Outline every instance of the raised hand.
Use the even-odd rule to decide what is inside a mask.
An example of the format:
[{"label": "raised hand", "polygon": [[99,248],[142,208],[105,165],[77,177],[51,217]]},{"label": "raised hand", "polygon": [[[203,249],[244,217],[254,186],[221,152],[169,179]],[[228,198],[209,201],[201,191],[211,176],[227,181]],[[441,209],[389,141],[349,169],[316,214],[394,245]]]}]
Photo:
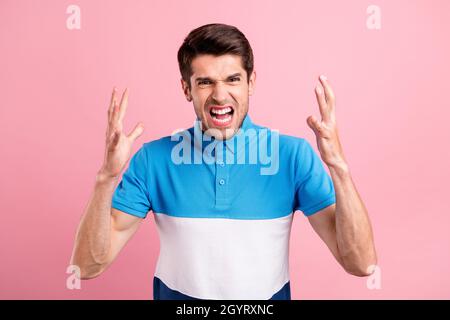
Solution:
[{"label": "raised hand", "polygon": [[327,78],[324,76],[319,76],[320,83],[315,87],[315,92],[318,103],[321,116],[320,122],[315,116],[309,116],[307,119],[307,124],[314,132],[316,136],[317,145],[321,155],[322,160],[329,166],[346,165],[342,147],[340,141],[335,116],[335,96],[329,83]]},{"label": "raised hand", "polygon": [[131,157],[132,145],[137,138],[142,134],[144,127],[142,123],[138,123],[129,135],[126,135],[123,131],[123,121],[126,111],[128,103],[128,96],[129,92],[127,88],[122,95],[119,106],[118,101],[117,91],[114,87],[108,111],[108,124],[106,132],[106,145],[103,165],[99,173],[101,176],[109,178],[117,178],[123,170],[126,164]]}]

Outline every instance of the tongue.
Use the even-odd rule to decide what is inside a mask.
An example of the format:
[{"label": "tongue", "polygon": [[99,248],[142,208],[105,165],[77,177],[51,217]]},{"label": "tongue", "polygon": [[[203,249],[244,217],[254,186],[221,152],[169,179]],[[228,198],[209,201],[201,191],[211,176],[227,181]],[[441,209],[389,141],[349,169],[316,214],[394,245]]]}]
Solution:
[{"label": "tongue", "polygon": [[228,117],[229,117],[230,113],[231,112],[224,114],[213,114],[214,117],[218,119],[224,119]]}]

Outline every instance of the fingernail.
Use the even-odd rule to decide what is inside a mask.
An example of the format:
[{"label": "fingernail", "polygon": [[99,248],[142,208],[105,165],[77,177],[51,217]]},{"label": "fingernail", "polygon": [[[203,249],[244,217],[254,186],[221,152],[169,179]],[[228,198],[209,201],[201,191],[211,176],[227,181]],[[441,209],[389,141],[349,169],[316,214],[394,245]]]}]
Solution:
[{"label": "fingernail", "polygon": [[325,75],[321,75],[320,78],[320,79],[325,80],[327,80],[327,77]]}]

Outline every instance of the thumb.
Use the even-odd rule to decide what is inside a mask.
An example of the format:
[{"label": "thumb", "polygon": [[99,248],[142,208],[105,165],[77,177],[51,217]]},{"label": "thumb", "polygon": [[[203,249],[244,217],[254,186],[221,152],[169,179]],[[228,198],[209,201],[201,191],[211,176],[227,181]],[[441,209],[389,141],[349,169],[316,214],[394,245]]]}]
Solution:
[{"label": "thumb", "polygon": [[309,127],[313,130],[315,134],[317,134],[320,128],[320,125],[315,117],[316,116],[309,116],[307,119],[307,123]]},{"label": "thumb", "polygon": [[133,130],[128,136],[133,142],[143,133],[144,129],[144,127],[142,123],[140,121],[135,127]]}]

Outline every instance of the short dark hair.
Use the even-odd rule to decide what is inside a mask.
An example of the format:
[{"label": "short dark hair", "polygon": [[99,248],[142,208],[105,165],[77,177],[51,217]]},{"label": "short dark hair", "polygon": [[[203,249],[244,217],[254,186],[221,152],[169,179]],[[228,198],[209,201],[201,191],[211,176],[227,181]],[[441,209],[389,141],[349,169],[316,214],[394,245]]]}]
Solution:
[{"label": "short dark hair", "polygon": [[211,54],[217,56],[228,54],[233,54],[241,56],[243,68],[247,74],[247,83],[253,70],[254,59],[252,49],[249,42],[243,33],[235,27],[230,25],[214,23],[201,26],[191,31],[185,39],[178,51],[178,63],[182,79],[188,83],[189,88],[191,88],[190,79],[192,73],[191,62],[197,55],[206,54]]}]

